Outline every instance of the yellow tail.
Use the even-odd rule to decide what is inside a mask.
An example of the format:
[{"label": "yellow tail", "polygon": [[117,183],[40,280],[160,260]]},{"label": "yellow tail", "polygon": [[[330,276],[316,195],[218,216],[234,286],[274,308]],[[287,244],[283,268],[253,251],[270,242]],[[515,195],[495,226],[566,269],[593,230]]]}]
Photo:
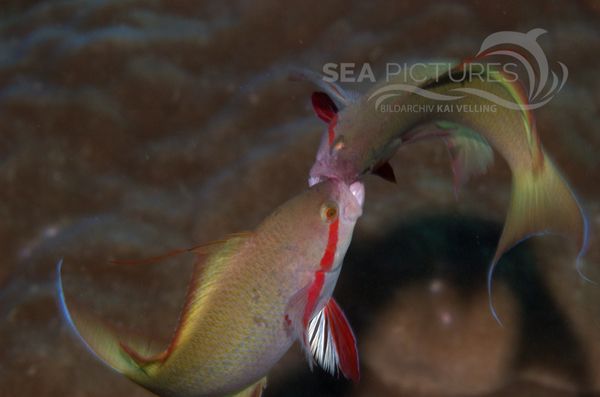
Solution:
[{"label": "yellow tail", "polygon": [[152,348],[150,340],[142,340],[141,338],[119,334],[107,324],[74,304],[67,305],[63,289],[61,271],[63,262],[61,258],[57,265],[57,289],[60,309],[65,319],[74,333],[90,352],[111,368],[142,385],[147,386],[150,379],[132,357],[123,348],[124,344],[145,353],[152,354],[148,351]]},{"label": "yellow tail", "polygon": [[[488,289],[491,309],[496,320],[500,322],[498,317],[493,307],[491,291],[493,271],[496,264],[503,254],[518,243],[534,235],[553,234],[563,235],[575,241],[579,249],[578,260],[585,251],[587,246],[588,232],[587,220],[575,196],[549,157],[543,151],[543,158],[539,166],[523,170],[513,169],[513,184],[509,208],[503,230],[493,259],[488,272]],[[578,261],[577,271],[580,271]]]}]

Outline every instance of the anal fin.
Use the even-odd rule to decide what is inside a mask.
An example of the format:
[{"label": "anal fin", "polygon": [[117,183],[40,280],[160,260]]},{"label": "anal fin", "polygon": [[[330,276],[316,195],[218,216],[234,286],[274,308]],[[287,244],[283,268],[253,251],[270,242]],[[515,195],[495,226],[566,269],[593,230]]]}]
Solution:
[{"label": "anal fin", "polygon": [[385,180],[390,182],[393,183],[397,183],[397,182],[393,168],[387,161],[380,165],[375,168],[374,169],[372,173],[379,176]]},{"label": "anal fin", "polygon": [[263,392],[267,385],[267,377],[264,377],[257,382],[245,389],[240,392],[226,396],[229,397],[261,397]]},{"label": "anal fin", "polygon": [[343,312],[332,297],[323,309],[309,322],[307,330],[308,334],[308,340],[312,354],[316,362],[324,369],[331,374],[335,374],[339,369],[345,377],[356,382],[360,379],[359,360],[355,336]]}]

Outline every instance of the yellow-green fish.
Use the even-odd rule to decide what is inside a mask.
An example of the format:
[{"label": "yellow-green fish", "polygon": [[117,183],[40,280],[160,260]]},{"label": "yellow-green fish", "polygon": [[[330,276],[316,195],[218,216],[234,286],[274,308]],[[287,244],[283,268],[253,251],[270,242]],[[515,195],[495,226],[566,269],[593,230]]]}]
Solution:
[{"label": "yellow-green fish", "polygon": [[119,335],[109,326],[65,300],[61,278],[62,260],[58,267],[58,291],[62,310],[66,319],[85,345],[106,364],[147,389],[163,397],[239,396],[260,396],[266,384],[266,374],[297,339],[304,348],[312,365],[313,360],[331,373],[341,371],[348,379],[359,380],[359,368],[355,337],[343,313],[331,296],[342,265],[343,258],[350,243],[355,223],[362,213],[364,189],[360,181],[351,185],[332,180],[319,183],[280,206],[251,233],[236,235],[223,241],[190,250],[199,256],[186,302],[174,337],[167,348],[160,352],[148,351],[149,342],[129,335]]},{"label": "yellow-green fish", "polygon": [[[471,76],[466,62],[436,74],[433,69],[423,70],[411,80],[409,75],[375,88],[362,97],[355,98],[333,83],[327,83],[309,74],[303,77],[316,83],[327,92],[314,92],[312,100],[315,113],[329,125],[310,173],[309,185],[325,179],[335,179],[350,184],[368,173],[374,173],[395,182],[393,170],[387,162],[402,145],[428,138],[442,138],[446,143],[451,155],[455,181],[455,190],[472,175],[484,173],[493,160],[493,148],[505,159],[512,172],[512,192],[505,224],[488,275],[488,283],[490,288],[494,266],[505,251],[530,236],[538,234],[555,233],[571,237],[575,240],[582,255],[587,244],[587,222],[575,196],[542,146],[533,117],[519,83],[502,71],[489,67],[480,76]],[[483,93],[496,99],[501,104],[484,111],[472,111],[494,103],[471,93]],[[450,98],[458,93],[463,94],[460,99]],[[424,81],[418,85],[414,80]],[[344,106],[340,111],[337,104]]]}]

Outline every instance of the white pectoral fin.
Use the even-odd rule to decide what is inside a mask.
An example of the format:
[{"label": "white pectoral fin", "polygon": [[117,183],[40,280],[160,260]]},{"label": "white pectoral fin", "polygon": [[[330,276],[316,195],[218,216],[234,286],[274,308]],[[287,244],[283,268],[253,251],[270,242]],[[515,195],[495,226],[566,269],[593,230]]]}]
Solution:
[{"label": "white pectoral fin", "polygon": [[356,382],[360,379],[359,361],[355,336],[343,312],[332,297],[323,309],[311,319],[306,330],[307,334],[305,339],[309,345],[310,352],[318,364],[329,373],[334,374],[339,370],[347,378]]}]

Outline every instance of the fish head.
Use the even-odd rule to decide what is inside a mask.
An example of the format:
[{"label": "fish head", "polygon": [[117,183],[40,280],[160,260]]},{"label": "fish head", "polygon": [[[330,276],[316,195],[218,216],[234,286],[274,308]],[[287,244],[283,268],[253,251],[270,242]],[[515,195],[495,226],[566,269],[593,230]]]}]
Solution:
[{"label": "fish head", "polygon": [[357,153],[351,149],[347,149],[347,143],[344,136],[340,135],[330,144],[328,134],[325,134],[318,149],[315,161],[309,173],[309,187],[328,179],[333,179],[341,181],[349,186],[357,180],[361,173],[358,165],[362,162],[356,156]]},{"label": "fish head", "polygon": [[[329,179],[325,178],[312,186],[309,190],[314,191],[315,201],[319,203],[318,219],[326,225],[336,220],[343,224],[353,227],[357,220],[362,214],[362,209],[364,202],[365,193],[363,183],[359,181],[347,184],[343,181],[336,179]],[[313,211],[315,216],[317,215],[316,211]]]},{"label": "fish head", "polygon": [[321,239],[322,244],[318,256],[322,265],[328,252],[333,256],[327,270],[338,270],[350,243],[355,225],[362,212],[365,192],[363,183],[358,181],[349,185],[336,179],[327,179],[313,186],[310,190],[315,192],[318,198],[316,204],[313,208],[313,216],[320,229],[326,232],[326,237]]},{"label": "fish head", "polygon": [[327,179],[314,185],[285,204],[273,213],[269,221],[263,224],[264,229],[275,230],[279,241],[287,241],[286,245],[300,255],[303,263],[309,264],[311,268],[306,270],[313,271],[318,270],[319,265],[327,252],[331,255],[335,254],[335,264],[340,264],[350,243],[353,231],[358,218],[362,215],[362,208],[364,201],[364,185],[359,181],[350,185],[335,179]]},{"label": "fish head", "polygon": [[[366,105],[360,102],[350,104],[343,109],[332,114],[330,118],[319,117],[329,124],[321,140],[315,161],[309,173],[309,187],[327,179],[337,179],[350,186],[365,174],[372,171],[383,154],[379,153],[377,137],[373,132],[374,125],[377,121],[369,112],[365,112]],[[315,110],[318,115],[326,112],[322,110]]]}]

